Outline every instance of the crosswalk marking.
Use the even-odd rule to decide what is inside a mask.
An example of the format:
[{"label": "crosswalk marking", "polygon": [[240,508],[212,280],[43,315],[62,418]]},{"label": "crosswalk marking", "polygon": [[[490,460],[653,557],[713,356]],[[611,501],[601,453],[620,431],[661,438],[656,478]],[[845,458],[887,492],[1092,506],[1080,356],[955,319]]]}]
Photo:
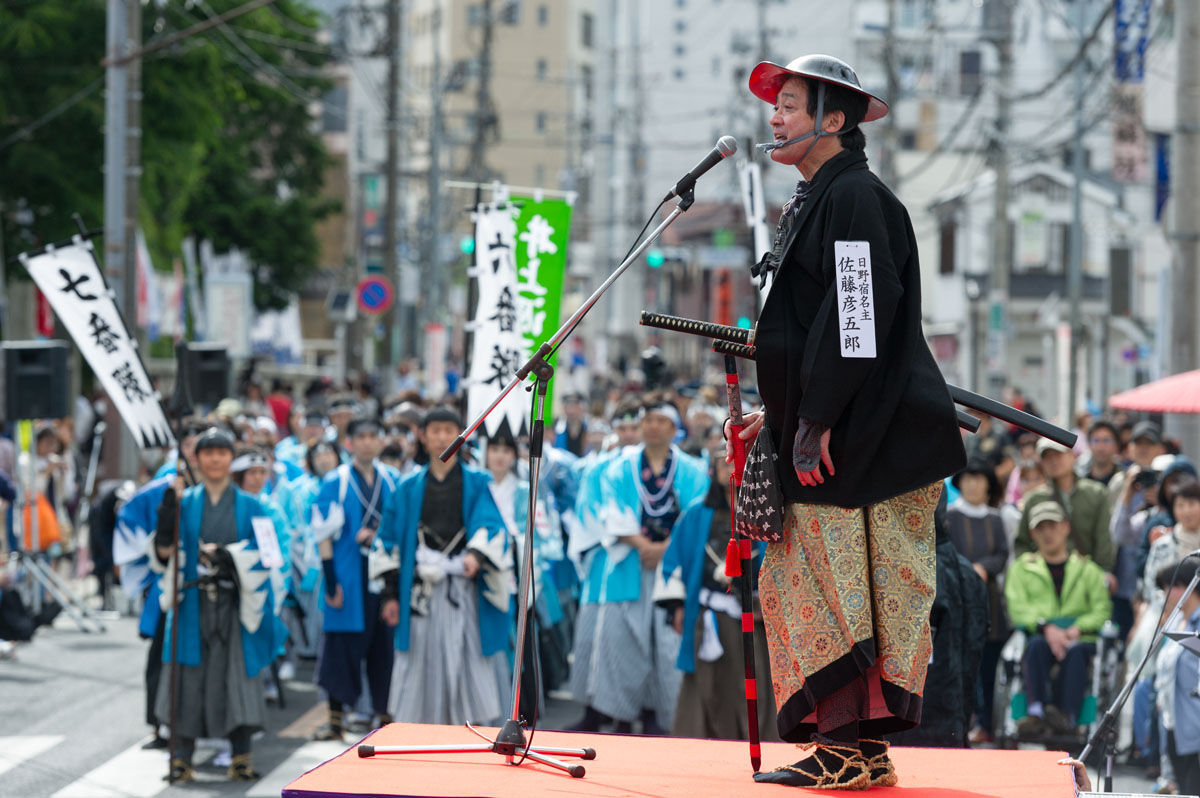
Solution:
[{"label": "crosswalk marking", "polygon": [[0,737],[0,775],[28,760],[38,756],[63,741],[66,736],[56,735],[44,735],[42,736],[6,736]]},{"label": "crosswalk marking", "polygon": [[283,762],[251,787],[245,794],[245,798],[276,798],[281,794],[284,787],[301,775],[324,762],[341,754],[349,747],[348,743],[332,741],[314,741],[305,744],[295,751]]},{"label": "crosswalk marking", "polygon": [[54,794],[52,798],[151,798],[167,787],[164,779],[167,769],[166,752],[161,749],[143,750],[142,745],[148,741],[149,737],[139,741]]}]

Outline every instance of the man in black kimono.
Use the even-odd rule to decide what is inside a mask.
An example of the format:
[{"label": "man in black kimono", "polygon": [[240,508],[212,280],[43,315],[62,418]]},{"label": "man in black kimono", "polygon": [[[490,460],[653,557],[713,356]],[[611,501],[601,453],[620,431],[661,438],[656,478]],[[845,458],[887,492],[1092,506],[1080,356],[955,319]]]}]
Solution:
[{"label": "man in black kimono", "polygon": [[755,778],[798,786],[849,789],[897,783],[882,735],[917,725],[930,649],[929,615],[936,586],[933,513],[941,493],[940,479],[963,468],[965,457],[949,392],[922,335],[920,277],[914,233],[905,207],[868,168],[860,124],[886,115],[886,103],[864,91],[851,67],[835,58],[812,54],[783,67],[764,61],[753,70],[749,83],[753,94],[773,105],[771,159],[798,169],[803,175],[780,220],[773,250],[755,267],[755,274],[773,279],[756,333],[758,382],[766,413],[748,415],[745,437],[751,440],[765,424],[780,455],[775,474],[784,502],[782,537],[769,545],[759,579],[781,738],[815,746],[814,756]]}]

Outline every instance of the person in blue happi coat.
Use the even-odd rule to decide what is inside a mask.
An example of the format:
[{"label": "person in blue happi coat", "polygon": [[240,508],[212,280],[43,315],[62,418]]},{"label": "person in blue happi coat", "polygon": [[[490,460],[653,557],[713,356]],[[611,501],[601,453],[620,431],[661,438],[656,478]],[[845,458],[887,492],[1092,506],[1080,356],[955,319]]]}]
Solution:
[{"label": "person in blue happi coat", "polygon": [[[164,494],[175,479],[177,460],[173,458],[166,465],[162,474],[138,488],[132,497],[122,505],[118,511],[113,543],[113,563],[119,569],[122,589],[131,601],[141,600],[143,604],[138,627],[139,637],[151,641],[144,673],[145,685],[145,718],[155,734],[145,747],[165,749],[168,741],[158,732],[167,719],[157,717],[155,708],[163,660],[164,616],[160,608],[160,595],[157,578],[150,568],[151,555],[147,551],[147,545],[157,527],[158,511]],[[178,449],[192,466],[193,470],[197,468],[194,449],[197,436],[209,427],[201,418],[193,416],[182,419]]]},{"label": "person in blue happi coat", "polygon": [[378,726],[391,722],[387,707],[393,658],[392,625],[380,616],[382,582],[370,573],[371,553],[380,546],[376,539],[383,513],[397,486],[393,471],[377,462],[384,440],[377,420],[359,417],[348,422],[346,441],[352,462],[338,466],[324,477],[312,510],[310,529],[318,544],[324,578],[323,611],[324,635],[317,682],[328,695],[330,723],[316,734],[316,739],[341,740],[344,732],[346,705],[353,706],[362,691],[362,673],[365,667],[372,708]]},{"label": "person in blue happi coat", "polygon": [[[725,462],[724,446],[707,453],[711,480],[707,494],[687,507],[676,521],[656,579],[654,601],[665,609],[681,641],[675,667],[683,674],[672,732],[675,736],[711,739],[748,739],[748,722],[745,702],[741,582],[746,576],[727,577],[725,557],[732,526],[729,495],[732,464]],[[763,740],[778,740],[773,698],[769,689],[760,689],[758,707],[759,736]],[[761,614],[756,612],[754,646],[757,663],[756,675],[759,686],[770,686],[769,660]],[[755,573],[765,550],[765,543],[756,543],[753,561]]]},{"label": "person in blue happi coat", "polygon": [[655,605],[652,596],[655,574],[680,511],[707,493],[709,481],[705,461],[685,453],[673,442],[681,423],[677,408],[657,396],[650,396],[641,415],[642,445],[626,447],[606,465],[602,478],[599,516],[604,536],[590,568],[588,589],[599,606],[591,636],[576,634],[571,680],[573,694],[596,716],[615,719],[617,732],[631,732],[633,722],[641,720],[643,734],[665,734],[672,726],[681,677],[675,665],[680,643],[679,636],[667,621],[665,610]]},{"label": "person in blue happi coat", "polygon": [[403,479],[386,509],[379,535],[398,568],[388,579],[391,595],[385,605],[385,616],[397,621],[395,640],[396,655],[389,706],[396,721],[445,724],[499,720],[504,713],[510,674],[508,655],[512,622],[511,553],[506,525],[489,488],[490,474],[461,462],[456,455],[444,463],[438,456],[462,431],[462,421],[452,409],[432,408],[423,419],[420,437],[432,459]]},{"label": "person in blue happi coat", "polygon": [[[192,760],[196,738],[228,737],[233,757],[226,775],[234,781],[258,780],[251,761],[251,735],[265,725],[265,705],[260,673],[271,661],[275,647],[270,570],[262,561],[259,540],[274,539],[274,528],[259,500],[233,485],[230,473],[234,450],[232,435],[213,427],[197,437],[195,448],[200,484],[185,489],[183,476],[177,477],[163,495],[151,548],[150,567],[160,574],[161,608],[168,613],[162,660],[170,664],[177,649],[179,667],[176,700],[175,733],[180,742],[169,768],[173,782],[194,780]],[[177,518],[182,572],[177,645],[172,642],[171,600],[174,570],[171,566]],[[170,679],[160,679],[155,712],[160,719],[170,716]]]}]

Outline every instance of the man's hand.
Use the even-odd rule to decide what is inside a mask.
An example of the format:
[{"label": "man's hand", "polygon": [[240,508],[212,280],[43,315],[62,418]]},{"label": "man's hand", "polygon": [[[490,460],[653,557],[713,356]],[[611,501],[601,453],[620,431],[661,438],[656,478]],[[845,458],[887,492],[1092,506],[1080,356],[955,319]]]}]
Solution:
[{"label": "man's hand", "polygon": [[985,568],[982,564],[978,563],[973,563],[973,569],[986,584],[989,580],[989,576]]},{"label": "man's hand", "polygon": [[171,487],[175,494],[178,501],[187,486],[184,477],[181,475],[177,475],[173,481]]},{"label": "man's hand", "polygon": [[1082,633],[1080,629],[1077,626],[1073,625],[1065,631],[1066,636],[1069,642],[1072,643],[1078,641]]},{"label": "man's hand", "polygon": [[638,549],[642,567],[648,570],[655,569],[658,565],[662,558],[667,546],[667,542],[654,543],[646,539],[646,542],[641,545]]},{"label": "man's hand", "polygon": [[1118,578],[1113,573],[1106,573],[1105,575],[1110,595],[1115,595],[1119,585]]},{"label": "man's hand", "polygon": [[[833,476],[835,472],[829,452],[829,443],[832,429],[827,429],[820,437],[821,457],[821,462],[825,467],[828,475]],[[797,471],[797,476],[801,484],[805,486],[813,486],[824,483],[824,478],[821,473],[821,466],[817,465],[813,470],[806,472]]]},{"label": "man's hand", "polygon": [[331,596],[326,592],[326,605],[333,609],[342,609],[344,602],[344,593],[340,584],[336,586],[335,593]]},{"label": "man's hand", "polygon": [[[765,420],[765,412],[760,411],[748,413],[743,416],[744,427],[739,437],[746,441],[747,446],[751,445],[762,427]],[[729,437],[732,425],[730,419],[725,420],[723,430],[726,447],[726,455],[725,462],[732,463],[734,458],[733,442]]]},{"label": "man's hand", "polygon": [[382,605],[380,616],[384,623],[393,627],[398,625],[399,615],[399,602],[395,599],[385,601]]},{"label": "man's hand", "polygon": [[370,545],[373,540],[377,530],[362,526],[356,534],[355,541],[361,545]]},{"label": "man's hand", "polygon": [[1159,525],[1150,530],[1148,534],[1148,539],[1150,543],[1153,543],[1163,536],[1171,532],[1172,531],[1171,527]]},{"label": "man's hand", "polygon": [[1043,630],[1043,635],[1049,645],[1056,660],[1063,661],[1071,641],[1069,639],[1066,631],[1053,624],[1047,624]]},{"label": "man's hand", "polygon": [[1139,489],[1135,486],[1136,478],[1142,469],[1134,463],[1125,473],[1121,501],[1124,505],[1129,506],[1133,496]]},{"label": "man's hand", "polygon": [[211,565],[213,560],[213,556],[216,552],[218,548],[218,545],[214,543],[202,543],[199,547],[200,560],[207,565]]},{"label": "man's hand", "polygon": [[674,612],[672,620],[672,625],[676,633],[682,635],[683,631],[684,609],[683,607],[678,607]]},{"label": "man's hand", "polygon": [[463,574],[466,579],[474,579],[478,574],[481,568],[481,564],[476,555],[472,552],[467,552],[463,558]]}]

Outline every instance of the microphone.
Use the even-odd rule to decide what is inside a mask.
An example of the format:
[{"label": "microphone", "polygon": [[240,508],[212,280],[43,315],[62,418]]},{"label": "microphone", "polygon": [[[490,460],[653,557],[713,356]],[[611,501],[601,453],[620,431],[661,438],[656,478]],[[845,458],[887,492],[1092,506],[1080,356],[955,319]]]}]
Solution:
[{"label": "microphone", "polygon": [[664,202],[680,195],[693,188],[696,180],[725,158],[737,152],[737,143],[734,137],[726,135],[721,137],[711,151],[706,155],[704,159],[678,181],[672,190],[668,192],[664,198]]}]

